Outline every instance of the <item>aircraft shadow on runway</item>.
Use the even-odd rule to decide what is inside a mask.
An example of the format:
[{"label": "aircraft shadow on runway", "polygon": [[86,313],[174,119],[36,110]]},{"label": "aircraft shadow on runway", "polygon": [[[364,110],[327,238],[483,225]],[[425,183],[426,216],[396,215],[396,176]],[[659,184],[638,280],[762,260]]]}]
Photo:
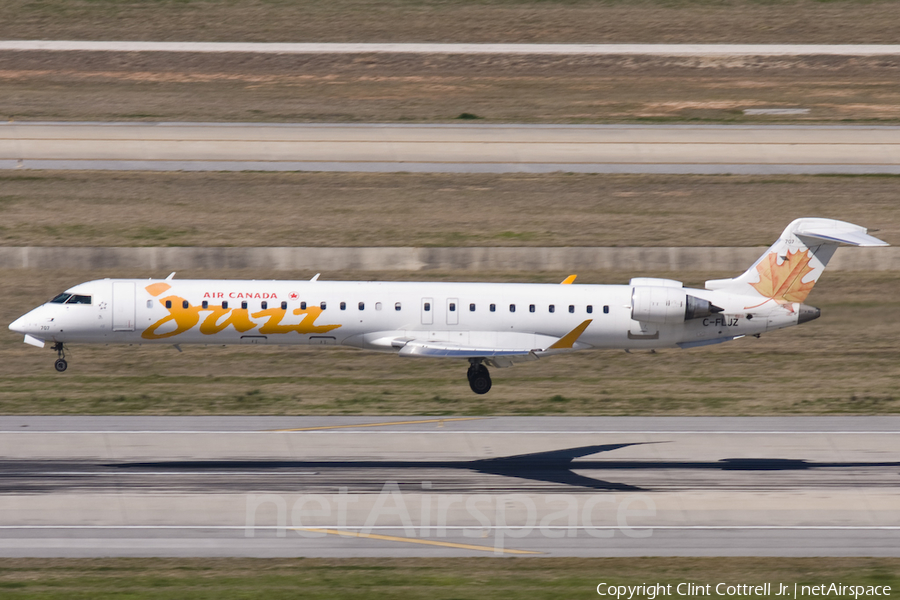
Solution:
[{"label": "aircraft shadow on runway", "polygon": [[427,469],[465,470],[533,481],[606,491],[653,491],[650,489],[587,477],[574,472],[576,470],[630,471],[641,470],[708,470],[731,471],[803,471],[842,468],[900,467],[900,462],[815,462],[799,459],[755,458],[737,458],[706,462],[702,461],[588,460],[575,460],[583,457],[612,451],[629,446],[642,445],[647,442],[587,446],[504,457],[465,461],[362,461],[350,460],[328,461],[214,461],[170,461],[110,464],[104,466],[125,469],[172,469],[173,473],[179,470],[215,470],[227,474],[228,470],[321,469],[384,469],[388,470]]}]

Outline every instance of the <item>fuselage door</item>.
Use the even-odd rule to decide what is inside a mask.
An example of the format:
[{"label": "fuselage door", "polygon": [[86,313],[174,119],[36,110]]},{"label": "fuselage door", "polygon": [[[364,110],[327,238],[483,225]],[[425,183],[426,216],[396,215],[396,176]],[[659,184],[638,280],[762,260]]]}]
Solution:
[{"label": "fuselage door", "polygon": [[454,298],[447,298],[447,325],[457,325],[459,321],[459,303],[458,299]]},{"label": "fuselage door", "polygon": [[421,305],[421,324],[425,325],[429,325],[433,324],[434,304],[432,298],[422,298]]},{"label": "fuselage door", "polygon": [[134,282],[113,282],[113,299],[112,303],[113,321],[113,331],[134,331],[135,327],[135,286]]}]

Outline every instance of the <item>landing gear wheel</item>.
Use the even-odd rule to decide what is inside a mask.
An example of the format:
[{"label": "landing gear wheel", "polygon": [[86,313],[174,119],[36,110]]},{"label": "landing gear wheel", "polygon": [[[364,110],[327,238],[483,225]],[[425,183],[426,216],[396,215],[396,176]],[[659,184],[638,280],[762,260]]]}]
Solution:
[{"label": "landing gear wheel", "polygon": [[55,362],[55,368],[57,372],[64,372],[67,368],[67,362],[65,359],[65,350],[64,346],[62,342],[56,342],[52,347],[53,350],[57,351],[58,355],[58,358]]},{"label": "landing gear wheel", "polygon": [[477,394],[484,394],[491,390],[492,384],[488,369],[482,364],[473,363],[470,367],[467,374],[468,379],[471,390]]}]

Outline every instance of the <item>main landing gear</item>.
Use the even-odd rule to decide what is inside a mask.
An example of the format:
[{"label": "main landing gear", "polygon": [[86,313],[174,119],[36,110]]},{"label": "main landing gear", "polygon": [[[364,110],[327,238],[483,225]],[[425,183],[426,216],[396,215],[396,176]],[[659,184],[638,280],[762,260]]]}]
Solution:
[{"label": "main landing gear", "polygon": [[67,362],[65,359],[65,351],[63,343],[57,341],[52,347],[52,349],[57,351],[58,357],[54,364],[56,371],[60,372],[64,372],[67,368]]},{"label": "main landing gear", "polygon": [[480,359],[470,359],[470,366],[468,370],[467,375],[470,387],[475,394],[485,394],[491,389],[492,383],[490,375],[487,367],[483,365]]}]

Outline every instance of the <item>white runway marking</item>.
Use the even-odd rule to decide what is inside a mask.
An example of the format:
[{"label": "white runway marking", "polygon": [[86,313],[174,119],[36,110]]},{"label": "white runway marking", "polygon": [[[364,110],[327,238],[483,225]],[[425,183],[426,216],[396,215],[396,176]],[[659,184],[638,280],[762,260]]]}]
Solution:
[{"label": "white runway marking", "polygon": [[410,54],[519,54],[542,55],[599,55],[714,56],[802,56],[826,55],[849,56],[877,56],[900,55],[900,45],[718,44],[520,44],[386,43],[239,43],[193,42],[115,41],[59,41],[24,40],[20,41],[0,41],[0,51],[74,51],[228,53],[296,54],[344,54],[395,53]]}]

